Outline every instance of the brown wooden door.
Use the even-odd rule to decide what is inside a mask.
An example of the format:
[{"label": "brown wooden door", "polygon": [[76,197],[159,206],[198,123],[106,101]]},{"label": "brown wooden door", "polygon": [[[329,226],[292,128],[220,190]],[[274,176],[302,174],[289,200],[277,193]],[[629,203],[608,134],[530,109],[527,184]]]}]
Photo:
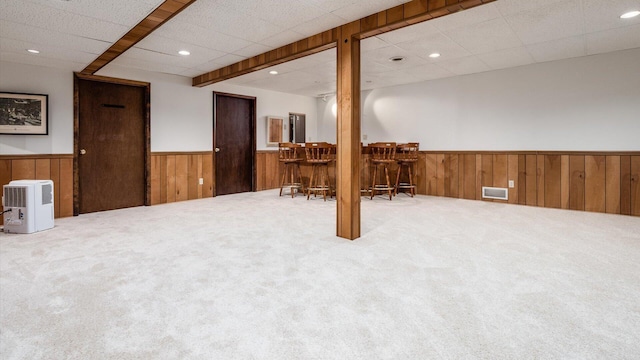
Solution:
[{"label": "brown wooden door", "polygon": [[253,191],[255,144],[255,98],[250,98],[218,93],[214,93],[214,109],[215,113],[214,124],[214,140],[215,188],[215,195],[222,195]]},{"label": "brown wooden door", "polygon": [[145,205],[146,184],[145,175],[145,159],[146,89],[142,87],[78,79],[78,148],[80,153],[78,159],[79,213],[85,213]]}]

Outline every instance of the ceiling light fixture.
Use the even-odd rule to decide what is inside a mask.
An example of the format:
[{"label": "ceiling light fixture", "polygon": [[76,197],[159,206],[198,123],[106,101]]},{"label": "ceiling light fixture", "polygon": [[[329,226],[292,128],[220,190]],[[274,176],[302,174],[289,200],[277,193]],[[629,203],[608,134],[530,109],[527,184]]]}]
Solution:
[{"label": "ceiling light fixture", "polygon": [[405,58],[401,56],[396,56],[389,58],[389,61],[394,62],[400,62],[404,60]]},{"label": "ceiling light fixture", "polygon": [[29,49],[27,50],[29,53],[38,54],[40,53],[40,51],[33,49]]},{"label": "ceiling light fixture", "polygon": [[625,13],[620,16],[620,18],[625,19],[627,19],[635,17],[639,15],[640,15],[640,11],[637,10],[633,10],[635,11],[632,11]]},{"label": "ceiling light fixture", "polygon": [[190,52],[186,50],[182,50],[178,51],[178,54],[183,56],[187,56],[190,55]]},{"label": "ceiling light fixture", "polygon": [[278,71],[273,70],[268,73],[272,75],[277,75],[278,73]]},{"label": "ceiling light fixture", "polygon": [[437,58],[441,56],[441,54],[439,53],[433,53],[428,56],[431,58]]}]

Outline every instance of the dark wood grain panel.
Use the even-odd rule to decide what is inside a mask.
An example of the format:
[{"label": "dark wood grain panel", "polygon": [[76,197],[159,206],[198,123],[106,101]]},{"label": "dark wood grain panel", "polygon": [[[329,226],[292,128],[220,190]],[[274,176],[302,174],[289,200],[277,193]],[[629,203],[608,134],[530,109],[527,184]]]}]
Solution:
[{"label": "dark wood grain panel", "polygon": [[36,159],[21,159],[19,160],[14,160],[12,164],[12,180],[26,180],[35,178],[35,167]]},{"label": "dark wood grain panel", "polygon": [[561,208],[562,199],[561,194],[561,185],[562,163],[561,155],[540,155],[544,157],[544,202],[546,207],[555,208]]},{"label": "dark wood grain panel", "polygon": [[606,156],[606,180],[605,178],[606,193],[605,198],[606,204],[605,209],[607,213],[616,214],[620,214],[620,193],[621,177],[620,156]]},{"label": "dark wood grain panel", "polygon": [[35,179],[42,180],[50,180],[50,175],[51,171],[50,166],[50,159],[37,159],[35,165]]},{"label": "dark wood grain panel", "polygon": [[494,154],[493,157],[493,187],[508,188],[508,180],[509,176],[508,169],[508,155],[502,154]]},{"label": "dark wood grain panel", "polygon": [[519,164],[518,155],[508,155],[508,180],[513,181],[514,187],[509,189],[509,200],[508,200],[510,204],[518,204],[519,200],[518,198],[519,192],[519,173],[518,168]]},{"label": "dark wood grain panel", "polygon": [[518,155],[518,186],[517,184],[518,190],[518,204],[522,205],[526,205],[527,188],[526,187],[526,155]]},{"label": "dark wood grain panel", "polygon": [[606,156],[597,156],[589,155],[585,157],[585,210],[595,212],[606,212]]},{"label": "dark wood grain panel", "polygon": [[437,196],[437,158],[435,154],[427,154],[425,158],[426,162],[425,164],[426,186],[426,194],[428,195]]},{"label": "dark wood grain panel", "polygon": [[[12,160],[4,160],[0,159],[0,187],[9,183],[12,179]],[[0,216],[0,225],[3,224],[3,216]]]},{"label": "dark wood grain panel", "polygon": [[445,159],[444,154],[436,154],[436,196],[445,196],[445,173],[444,175],[445,167]]},{"label": "dark wood grain panel", "polygon": [[165,156],[151,156],[151,205],[155,205],[161,203],[160,196],[161,191],[160,180],[162,176],[161,173],[161,163],[164,157]]},{"label": "dark wood grain panel", "polygon": [[[481,155],[481,164],[482,162],[480,173],[481,178],[480,191],[477,195],[477,198],[482,199],[482,192],[482,187],[493,187],[493,161],[494,155],[487,154],[485,155]],[[495,201],[492,199],[484,199],[482,200],[489,201]]]},{"label": "dark wood grain panel", "polygon": [[204,179],[202,198],[213,197],[213,187],[212,183],[213,177],[213,154],[208,154],[206,155],[202,155],[202,175]]},{"label": "dark wood grain panel", "polygon": [[459,196],[459,171],[458,154],[445,154],[445,166],[444,173],[445,185],[444,183],[445,192],[444,196],[458,198]]},{"label": "dark wood grain panel", "polygon": [[60,159],[48,159],[50,162],[50,178],[54,183],[54,217],[59,219],[60,215],[60,193],[59,189],[60,185]]},{"label": "dark wood grain panel", "polygon": [[631,215],[640,216],[640,156],[631,156],[630,163],[631,161],[631,192],[630,196],[631,208]]},{"label": "dark wood grain panel", "polygon": [[176,155],[167,155],[166,158],[167,165],[166,169],[167,187],[167,203],[171,203],[177,201],[176,170]]},{"label": "dark wood grain panel", "polygon": [[466,199],[475,200],[476,198],[476,155],[470,154],[464,154],[464,169],[463,173],[464,179],[464,193],[463,197]]},{"label": "dark wood grain panel", "polygon": [[188,182],[189,174],[189,155],[176,155],[175,160],[175,167],[176,201],[184,201],[189,199],[189,180]]},{"label": "dark wood grain panel", "polygon": [[60,195],[60,217],[74,216],[73,201],[73,159],[60,159],[59,167],[60,175],[60,183],[58,187]]},{"label": "dark wood grain panel", "polygon": [[426,154],[418,154],[418,161],[415,168],[416,174],[415,176],[417,185],[416,190],[417,194],[427,195],[426,164]]},{"label": "dark wood grain panel", "polygon": [[526,167],[525,173],[526,181],[526,205],[537,206],[537,155],[526,155],[525,165]]},{"label": "dark wood grain panel", "polygon": [[157,155],[160,159],[159,179],[160,195],[160,203],[164,204],[168,202],[167,185],[168,178],[167,177],[167,155]]},{"label": "dark wood grain panel", "polygon": [[620,178],[621,176],[620,189],[621,194],[620,199],[620,213],[624,215],[631,215],[631,156],[621,156],[620,159]]},{"label": "dark wood grain panel", "polygon": [[476,181],[475,198],[478,200],[482,200],[482,184],[483,180],[482,171],[482,154],[478,154],[474,157],[476,157]]},{"label": "dark wood grain panel", "polygon": [[198,189],[199,185],[198,170],[199,162],[198,155],[193,155],[189,154],[188,157],[188,168],[187,172],[188,192],[188,200],[198,199]]},{"label": "dark wood grain panel", "polygon": [[584,210],[585,206],[584,196],[585,198],[585,156],[579,155],[573,155],[569,157],[570,179],[569,184],[570,188],[569,193],[569,208],[573,210]]},{"label": "dark wood grain panel", "polygon": [[[199,154],[195,155],[197,158],[197,181],[198,179],[197,186],[197,198],[200,199],[203,197],[203,186],[204,182],[203,173],[203,155]],[[203,184],[200,184],[200,179],[202,179]]]},{"label": "dark wood grain panel", "polygon": [[570,155],[561,155],[561,183],[560,188],[561,186],[561,209],[569,209],[570,205],[570,181],[571,177],[570,172]]},{"label": "dark wood grain panel", "polygon": [[537,155],[536,178],[537,206],[541,207],[545,206],[545,155]]}]

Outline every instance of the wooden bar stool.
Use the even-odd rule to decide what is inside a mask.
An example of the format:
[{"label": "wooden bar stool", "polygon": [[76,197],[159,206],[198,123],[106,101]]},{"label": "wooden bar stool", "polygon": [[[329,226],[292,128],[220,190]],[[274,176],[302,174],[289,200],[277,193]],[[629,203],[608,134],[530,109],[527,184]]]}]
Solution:
[{"label": "wooden bar stool", "polygon": [[307,191],[307,200],[309,200],[312,190],[315,197],[319,191],[321,191],[325,202],[326,200],[327,191],[332,198],[332,189],[329,177],[328,167],[329,163],[333,161],[333,154],[335,154],[335,145],[324,142],[314,142],[305,144],[306,161],[312,165],[312,170]]},{"label": "wooden bar stool", "polygon": [[[398,167],[395,188],[396,196],[400,188],[401,189],[408,189],[412,198],[415,194],[415,185],[413,179],[415,172],[414,166],[418,160],[419,143],[409,143],[405,144],[401,144],[397,145],[396,156],[396,160]],[[400,182],[401,175],[403,168],[406,168],[408,173],[408,182]]]},{"label": "wooden bar stool", "polygon": [[[304,187],[302,181],[301,173],[299,164],[303,160],[301,156],[301,145],[287,142],[288,143],[279,143],[279,162],[285,165],[282,174],[280,190],[280,196],[282,196],[283,187],[290,187],[291,197],[293,198],[295,193],[294,189],[298,189],[298,192],[302,191],[304,194]],[[289,182],[286,182],[288,178]]]},{"label": "wooden bar stool", "polygon": [[[372,179],[371,192],[371,200],[375,195],[377,191],[387,191],[389,195],[389,200],[391,200],[394,193],[394,185],[392,185],[389,179],[389,171],[388,167],[395,162],[396,142],[379,142],[377,143],[369,144],[368,146],[371,151],[371,155],[370,162],[374,168]],[[386,184],[377,184],[378,172],[379,167],[383,167],[386,180]]]}]

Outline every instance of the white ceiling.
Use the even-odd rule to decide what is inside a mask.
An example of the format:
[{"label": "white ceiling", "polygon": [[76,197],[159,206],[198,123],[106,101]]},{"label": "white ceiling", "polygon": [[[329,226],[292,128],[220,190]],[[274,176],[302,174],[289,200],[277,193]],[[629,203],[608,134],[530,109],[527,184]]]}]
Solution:
[{"label": "white ceiling", "polygon": [[[362,42],[362,61],[363,89],[389,86],[607,52],[640,47],[640,17],[623,21],[619,15],[629,10],[640,8],[640,0],[500,0],[472,9],[370,38]],[[107,66],[134,68],[192,77],[216,69],[407,1],[403,0],[198,0]],[[0,0],[0,60],[63,68],[75,71],[81,70],[160,4],[164,0]],[[335,91],[335,49],[276,66],[280,74],[276,76],[268,75],[269,69],[228,80],[228,83],[314,96]],[[404,62],[391,63],[388,59],[393,56],[405,56]],[[192,54],[187,57],[177,55],[177,50],[188,49]],[[34,56],[25,51],[32,47],[42,52]],[[432,52],[442,53],[438,60],[427,57]]]}]

